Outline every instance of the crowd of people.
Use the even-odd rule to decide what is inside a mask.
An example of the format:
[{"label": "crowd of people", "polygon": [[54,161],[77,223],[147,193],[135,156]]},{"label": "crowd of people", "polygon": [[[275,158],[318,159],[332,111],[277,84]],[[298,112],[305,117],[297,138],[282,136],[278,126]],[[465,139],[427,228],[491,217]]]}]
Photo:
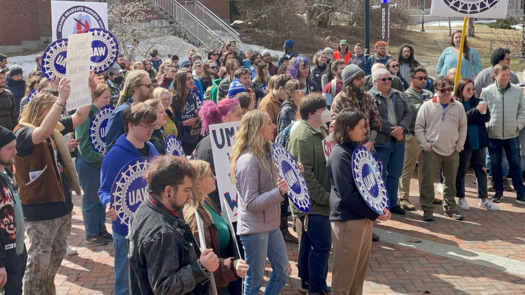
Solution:
[{"label": "crowd of people", "polygon": [[[221,49],[200,54],[191,49],[184,57],[169,53],[164,61],[157,49],[150,49],[148,59],[134,61],[122,53],[106,73],[89,75],[93,104],[67,113],[65,109],[71,90],[68,78],[49,81],[42,74],[40,54],[35,56],[36,68],[24,79],[20,66],[6,67],[8,57],[0,53],[0,190],[3,226],[0,235],[0,285],[7,294],[55,294],[54,278],[67,250],[67,239],[71,232],[72,192],[82,196],[82,213],[87,243],[98,246],[113,242],[115,273],[114,294],[258,294],[263,284],[267,257],[273,267],[264,294],[280,294],[292,271],[285,243],[299,243],[298,268],[302,292],[310,294],[362,294],[373,241],[381,238],[373,233],[373,221],[388,221],[392,214],[402,215],[417,209],[410,201],[410,185],[416,165],[423,221],[434,221],[434,206],[442,203],[445,216],[461,221],[469,207],[465,197],[465,176],[469,167],[475,172],[480,208],[497,211],[505,190],[516,190],[516,202],[525,204],[524,170],[525,162],[525,105],[517,76],[509,70],[510,51],[501,47],[492,53],[491,67],[482,70],[480,56],[465,40],[461,70],[456,69],[461,33],[456,31],[437,62],[435,78],[431,78],[425,68],[416,60],[414,47],[406,43],[399,47],[397,58],[387,54],[387,43],[378,40],[373,54],[365,55],[361,43],[351,48],[347,40],[341,40],[336,50],[327,47],[314,54],[311,60],[294,50],[294,41],[285,40],[282,54],[275,64],[269,51],[248,51],[242,57],[234,40],[226,42]],[[237,189],[238,215],[233,227],[224,217],[217,188],[209,125],[240,121],[230,157],[230,176]],[[128,162],[142,157],[153,158],[146,174],[148,194],[128,224],[122,224],[111,201],[111,189],[119,172]],[[362,144],[379,160],[390,206],[380,214],[371,209],[362,198],[350,168],[353,151]],[[270,153],[272,142],[281,142],[297,161],[311,197],[311,211],[304,213],[288,199],[289,184],[279,177]],[[90,143],[89,126],[96,112],[109,104],[115,108],[107,122],[105,152],[96,151]],[[165,141],[170,134],[178,138],[187,157],[166,156]],[[330,133],[335,144],[329,159],[324,158],[323,141]],[[332,246],[335,257],[331,283],[327,282],[328,260]],[[443,200],[436,198],[434,183],[438,174],[443,187]],[[288,223],[291,214],[297,237],[291,234]],[[113,221],[111,233],[105,228],[106,217]],[[506,176],[511,176],[513,188],[508,185]],[[27,249],[23,241],[25,232],[28,237]]]}]

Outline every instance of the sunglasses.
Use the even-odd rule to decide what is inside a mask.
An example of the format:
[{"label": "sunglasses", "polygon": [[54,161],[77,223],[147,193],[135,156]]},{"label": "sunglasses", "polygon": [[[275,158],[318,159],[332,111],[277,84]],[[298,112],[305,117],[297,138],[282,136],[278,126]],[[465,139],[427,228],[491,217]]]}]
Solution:
[{"label": "sunglasses", "polygon": [[412,78],[417,79],[421,81],[426,80],[427,80],[428,77],[426,76],[416,76]]},{"label": "sunglasses", "polygon": [[386,78],[381,78],[378,80],[384,81],[382,82],[392,81],[392,78],[390,77]]},{"label": "sunglasses", "polygon": [[219,67],[215,66],[211,66],[211,67],[208,68],[210,69],[216,69]]},{"label": "sunglasses", "polygon": [[439,88],[435,89],[443,93],[450,92],[454,91],[453,90],[453,87],[449,87],[447,88]]},{"label": "sunglasses", "polygon": [[213,53],[210,55],[215,56],[219,55],[217,54],[219,53]]},{"label": "sunglasses", "polygon": [[474,89],[473,88],[469,88],[469,87],[465,89],[467,92],[474,91]]},{"label": "sunglasses", "polygon": [[399,67],[399,64],[394,64],[396,65],[391,65],[389,66],[395,68]]}]

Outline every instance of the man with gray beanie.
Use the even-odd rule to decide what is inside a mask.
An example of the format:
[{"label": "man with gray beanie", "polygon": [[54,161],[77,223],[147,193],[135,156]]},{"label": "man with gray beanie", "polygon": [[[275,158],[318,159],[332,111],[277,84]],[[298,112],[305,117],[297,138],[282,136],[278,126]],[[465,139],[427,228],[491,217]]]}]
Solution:
[{"label": "man with gray beanie", "polygon": [[366,133],[362,142],[361,142],[367,149],[372,150],[373,145],[378,131],[381,128],[382,122],[378,109],[370,95],[365,92],[364,83],[364,71],[353,63],[345,67],[342,73],[343,89],[334,99],[331,108],[331,124],[333,125],[339,113],[344,109],[349,108],[354,111],[359,111],[363,113],[367,119],[365,122]]},{"label": "man with gray beanie", "polygon": [[16,154],[16,137],[11,131],[4,127],[0,126],[0,219],[3,221],[0,230],[0,287],[4,288],[5,294],[22,294],[22,279],[24,275],[27,258],[27,254],[24,243],[24,228],[23,213],[17,187],[14,182],[12,172],[8,170],[9,166],[13,165]]},{"label": "man with gray beanie", "polygon": [[[337,117],[341,111],[348,108],[353,111],[361,111],[365,116],[365,123],[366,133],[361,144],[371,151],[373,150],[373,146],[378,132],[382,126],[382,121],[379,111],[370,94],[365,92],[364,83],[364,71],[356,65],[350,64],[345,67],[341,75],[343,82],[343,89],[334,99],[331,106],[331,125],[333,125]],[[372,241],[379,241],[380,237],[373,232]]]}]

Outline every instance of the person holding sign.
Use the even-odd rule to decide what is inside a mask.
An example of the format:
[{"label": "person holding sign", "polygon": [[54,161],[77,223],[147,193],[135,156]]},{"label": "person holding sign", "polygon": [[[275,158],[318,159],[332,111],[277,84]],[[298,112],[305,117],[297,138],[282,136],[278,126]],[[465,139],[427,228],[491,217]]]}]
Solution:
[{"label": "person holding sign", "polygon": [[331,246],[330,223],[329,219],[330,207],[330,181],[326,165],[322,140],[328,136],[326,125],[330,120],[330,112],[326,107],[326,100],[319,92],[304,97],[301,101],[299,109],[301,120],[294,132],[290,136],[287,148],[296,161],[301,162],[304,167],[304,175],[312,205],[311,210],[306,214],[294,206],[290,206],[293,213],[300,218],[301,222],[306,225],[302,230],[300,245],[298,267],[302,288],[314,295],[329,290],[326,283],[329,257]]},{"label": "person holding sign", "polygon": [[[219,211],[212,201],[207,195],[216,189],[215,177],[210,168],[210,164],[204,161],[198,160],[191,160],[190,163],[196,173],[196,177],[193,181],[192,194],[192,198],[187,201],[184,207],[183,212],[184,218],[192,230],[193,235],[196,241],[199,241],[199,235],[204,235],[206,243],[204,247],[213,249],[214,253],[218,255],[219,259],[219,268],[213,273],[218,295],[223,295],[223,288],[229,289],[225,294],[234,294],[230,284],[240,278],[244,278],[248,269],[246,262],[238,257],[239,254],[234,236],[235,234],[230,231],[230,226],[226,220],[221,216]],[[203,223],[204,232],[200,233],[197,225],[198,221],[195,212],[197,212]],[[200,249],[204,246],[200,244]]]},{"label": "person holding sign", "polygon": [[333,140],[337,142],[327,162],[327,168],[331,183],[330,204],[330,216],[334,257],[334,262],[332,270],[332,294],[362,294],[364,281],[366,276],[371,250],[373,221],[377,219],[384,221],[390,220],[391,215],[387,208],[383,208],[383,215],[379,215],[369,207],[362,197],[354,180],[353,173],[348,167],[352,167],[352,155],[354,150],[363,140],[366,132],[365,121],[365,114],[345,108],[338,116],[334,123],[333,129]]},{"label": "person holding sign", "polygon": [[197,245],[189,227],[179,214],[187,200],[192,197],[192,181],[195,177],[195,171],[184,157],[160,156],[152,161],[146,175],[148,186],[149,196],[141,203],[134,216],[130,226],[129,241],[130,246],[129,261],[131,267],[130,280],[130,294],[185,294],[206,295],[211,294],[210,285],[210,278],[219,266],[219,259],[212,249],[206,249],[201,252]]},{"label": "person holding sign", "polygon": [[[436,65],[436,71],[439,76],[445,76],[448,74],[448,70],[457,66],[460,50],[462,30],[458,30],[453,33],[451,39],[450,46],[444,49]],[[478,73],[480,73],[482,69],[482,63],[477,50],[468,46],[467,39],[465,36],[463,48],[463,57],[461,61],[461,66],[459,71],[460,77],[465,78],[474,79]]]},{"label": "person holding sign", "polygon": [[[74,115],[60,118],[71,91],[70,82],[67,78],[62,78],[58,85],[58,98],[49,93],[41,92],[35,96],[23,110],[19,124],[15,128],[14,132],[17,137],[17,155],[15,159],[15,180],[19,187],[19,191],[25,218],[26,232],[29,239],[28,262],[24,278],[24,292],[31,294],[55,294],[54,277],[66,253],[67,239],[71,233],[72,211],[73,207],[71,191],[75,191],[77,195],[82,195],[77,174],[63,135],[71,132],[87,118],[90,106],[79,108]],[[91,75],[90,80],[90,87],[94,88],[95,84]]]},{"label": "person holding sign", "polygon": [[101,186],[98,192],[99,199],[106,209],[106,215],[112,220],[113,238],[113,245],[115,252],[115,276],[114,295],[129,294],[129,262],[127,257],[128,251],[128,244],[125,237],[128,233],[128,226],[117,221],[117,213],[113,207],[109,204],[111,197],[110,192],[119,171],[128,163],[132,160],[142,157],[156,157],[158,153],[154,146],[149,141],[152,135],[157,118],[157,114],[154,108],[144,103],[135,103],[124,110],[122,115],[126,133],[121,135],[116,141],[114,146],[105,156],[102,163],[100,178]]},{"label": "person holding sign", "polygon": [[86,237],[86,242],[96,245],[105,245],[108,241],[112,241],[112,236],[107,232],[105,224],[105,209],[100,202],[97,191],[100,187],[100,168],[102,164],[103,155],[95,151],[90,143],[90,132],[89,127],[95,113],[102,107],[109,105],[110,101],[110,87],[104,84],[98,84],[93,95],[93,103],[88,115],[88,119],[78,126],[75,130],[75,138],[80,141],[78,148],[79,152],[76,159],[76,167],[84,194],[82,200],[82,211]]},{"label": "person holding sign", "polygon": [[237,222],[237,233],[240,237],[244,248],[246,262],[250,265],[245,279],[244,290],[244,295],[257,295],[264,282],[264,273],[266,258],[268,256],[273,270],[265,290],[265,294],[280,294],[291,273],[291,266],[288,261],[285,243],[279,227],[280,223],[280,204],[284,199],[288,191],[289,187],[285,180],[278,177],[277,172],[271,157],[271,144],[276,127],[267,113],[260,110],[253,110],[242,117],[239,129],[235,135],[231,158],[230,176],[237,189],[237,196],[239,204]]}]

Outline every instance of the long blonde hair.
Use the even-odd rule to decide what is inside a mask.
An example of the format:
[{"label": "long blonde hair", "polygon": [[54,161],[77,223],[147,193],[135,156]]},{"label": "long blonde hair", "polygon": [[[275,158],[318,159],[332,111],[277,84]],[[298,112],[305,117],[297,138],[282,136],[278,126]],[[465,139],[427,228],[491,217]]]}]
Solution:
[{"label": "long blonde hair", "polygon": [[43,115],[45,111],[51,108],[56,101],[57,97],[50,93],[46,91],[42,91],[35,95],[35,97],[24,107],[22,112],[20,121],[30,124],[37,127],[41,124],[44,119]]},{"label": "long blonde hair", "polygon": [[143,77],[149,77],[149,75],[146,71],[142,70],[135,70],[129,72],[126,77],[122,91],[120,93],[119,99],[117,105],[118,106],[122,105],[125,101],[133,95],[135,87],[139,86],[141,85],[139,85]]},{"label": "long blonde hair", "polygon": [[[186,222],[189,222],[199,207],[203,206],[206,195],[203,195],[200,191],[198,183],[199,179],[205,177],[210,169],[210,165],[208,162],[200,160],[190,160],[189,163],[193,168],[195,172],[195,177],[192,182],[192,198],[189,199],[184,206],[183,211],[183,215]],[[211,219],[211,215],[205,210],[208,214]]]},{"label": "long blonde hair", "polygon": [[275,174],[275,168],[272,161],[268,164],[264,157],[265,153],[271,150],[271,141],[265,141],[261,131],[265,123],[265,119],[270,116],[266,112],[259,110],[254,110],[247,113],[242,117],[238,131],[234,136],[234,143],[230,160],[230,176],[232,183],[235,183],[235,170],[238,159],[243,154],[249,152],[253,153],[261,163],[265,171],[269,173]]}]

